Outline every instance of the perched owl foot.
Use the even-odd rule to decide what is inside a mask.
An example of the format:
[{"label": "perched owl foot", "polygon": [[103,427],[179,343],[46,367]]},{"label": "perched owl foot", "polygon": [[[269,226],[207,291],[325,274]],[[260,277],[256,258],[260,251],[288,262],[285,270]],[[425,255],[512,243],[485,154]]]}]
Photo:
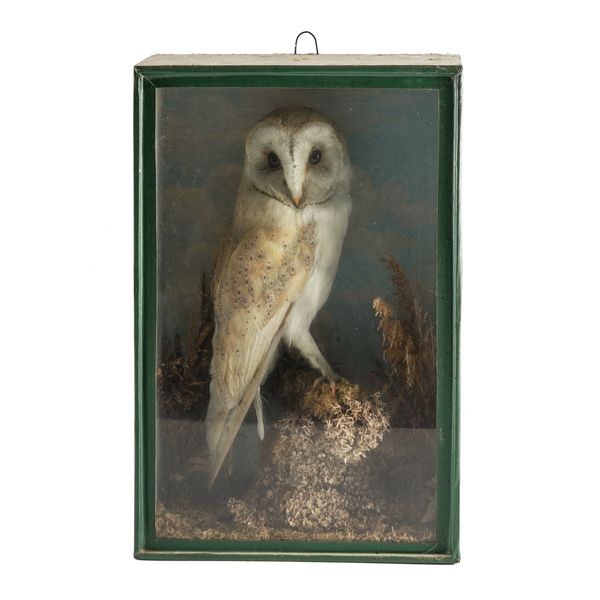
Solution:
[{"label": "perched owl foot", "polygon": [[319,370],[327,381],[334,383],[341,379],[333,370],[319,349],[316,343],[308,331],[305,331],[295,337],[293,343],[294,345],[309,363],[310,365]]}]

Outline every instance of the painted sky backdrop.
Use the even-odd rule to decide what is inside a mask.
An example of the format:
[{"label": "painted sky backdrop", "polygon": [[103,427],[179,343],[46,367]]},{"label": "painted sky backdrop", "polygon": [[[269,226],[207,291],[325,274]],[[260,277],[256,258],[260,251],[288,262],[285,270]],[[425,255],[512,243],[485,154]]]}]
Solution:
[{"label": "painted sky backdrop", "polygon": [[365,89],[163,88],[158,90],[157,125],[159,339],[179,333],[185,338],[192,309],[197,302],[201,275],[212,271],[216,250],[232,216],[244,155],[244,140],[249,130],[267,112],[284,105],[306,105],[321,111],[334,119],[345,136],[353,169],[353,212],[332,294],[313,324],[312,331],[324,354],[340,373],[370,388],[375,360],[381,360],[381,341],[372,309],[372,299],[379,295],[393,302],[393,292],[381,257],[391,253],[420,288],[420,299],[435,322],[435,295],[437,228],[438,128],[438,97],[437,90]]}]

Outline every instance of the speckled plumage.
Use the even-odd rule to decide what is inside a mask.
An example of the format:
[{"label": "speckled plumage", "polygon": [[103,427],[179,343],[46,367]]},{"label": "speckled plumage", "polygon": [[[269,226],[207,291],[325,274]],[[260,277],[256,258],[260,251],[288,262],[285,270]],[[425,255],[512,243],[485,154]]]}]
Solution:
[{"label": "speckled plumage", "polygon": [[217,474],[250,405],[254,400],[257,412],[259,437],[263,436],[260,386],[272,365],[280,339],[297,347],[310,363],[332,381],[336,376],[309,333],[310,324],[329,295],[336,271],[351,208],[350,193],[350,166],[343,138],[329,118],[310,108],[281,108],[263,118],[248,135],[246,142],[246,158],[231,230],[219,253],[213,279],[213,296],[216,326],[213,341],[211,395],[207,417],[207,439],[211,457],[211,484]]}]

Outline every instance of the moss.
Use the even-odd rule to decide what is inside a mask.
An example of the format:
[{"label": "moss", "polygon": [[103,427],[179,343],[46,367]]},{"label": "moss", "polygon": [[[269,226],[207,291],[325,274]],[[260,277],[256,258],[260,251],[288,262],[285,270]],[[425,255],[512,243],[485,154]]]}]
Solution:
[{"label": "moss", "polygon": [[160,365],[157,371],[157,397],[160,417],[168,418],[190,418],[199,419],[204,417],[208,403],[210,380],[210,364],[212,356],[212,339],[214,331],[214,316],[210,290],[210,280],[204,273],[201,282],[201,292],[197,307],[191,315],[185,348],[182,344],[181,336],[176,335],[173,342],[167,338],[162,340]]}]

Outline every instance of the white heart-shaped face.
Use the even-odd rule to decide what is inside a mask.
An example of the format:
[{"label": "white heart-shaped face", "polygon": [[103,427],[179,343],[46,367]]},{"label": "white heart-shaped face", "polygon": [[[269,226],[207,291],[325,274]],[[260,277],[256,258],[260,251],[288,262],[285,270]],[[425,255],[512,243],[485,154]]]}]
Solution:
[{"label": "white heart-shaped face", "polygon": [[350,165],[344,140],[328,118],[314,110],[303,108],[283,108],[267,115],[249,133],[246,140],[245,174],[255,188],[267,195],[293,208],[302,208],[309,205],[326,202],[339,187],[349,185]]}]

